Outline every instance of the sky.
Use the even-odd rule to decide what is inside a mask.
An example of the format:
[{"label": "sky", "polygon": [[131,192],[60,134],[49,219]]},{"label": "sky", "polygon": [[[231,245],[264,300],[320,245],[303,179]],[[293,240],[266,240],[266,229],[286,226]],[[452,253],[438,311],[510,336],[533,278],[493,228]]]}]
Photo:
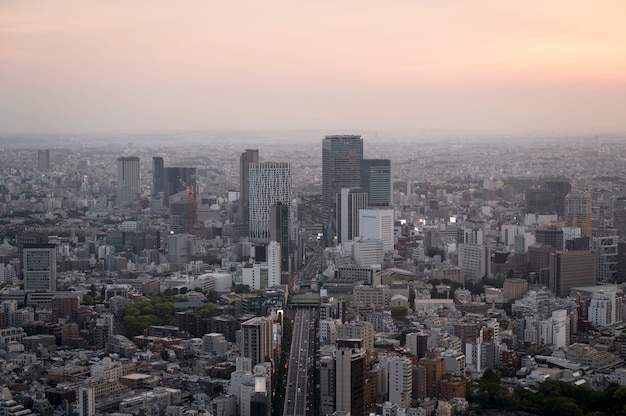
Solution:
[{"label": "sky", "polygon": [[391,0],[284,0],[175,0],[0,0],[0,132],[305,129],[436,129],[466,131],[626,132],[626,3],[622,0]]}]

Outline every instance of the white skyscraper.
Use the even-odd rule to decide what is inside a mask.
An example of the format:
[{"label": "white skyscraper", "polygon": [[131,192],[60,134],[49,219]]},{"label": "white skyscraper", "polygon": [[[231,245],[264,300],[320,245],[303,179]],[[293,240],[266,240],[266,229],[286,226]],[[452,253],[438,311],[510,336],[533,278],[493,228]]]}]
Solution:
[{"label": "white skyscraper", "polygon": [[270,238],[270,222],[271,206],[279,202],[288,206],[291,211],[292,182],[290,164],[283,162],[265,162],[250,165],[249,176],[249,233],[251,241],[256,242],[268,242]]},{"label": "white skyscraper", "polygon": [[387,252],[393,250],[394,246],[394,209],[363,209],[359,211],[359,224],[360,236],[372,239],[382,239],[384,251]]}]

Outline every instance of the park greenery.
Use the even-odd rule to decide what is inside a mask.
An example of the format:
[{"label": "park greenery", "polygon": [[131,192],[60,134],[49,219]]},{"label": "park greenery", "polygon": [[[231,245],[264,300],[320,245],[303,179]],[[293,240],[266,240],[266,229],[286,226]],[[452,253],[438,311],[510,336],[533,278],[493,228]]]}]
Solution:
[{"label": "park greenery", "polygon": [[468,389],[467,398],[469,402],[480,407],[479,413],[484,409],[492,409],[502,411],[523,412],[545,416],[554,416],[613,415],[626,416],[626,386],[611,384],[603,390],[595,390],[585,386],[581,386],[556,380],[548,380],[540,384],[536,392],[525,388],[518,387],[512,390],[502,385],[500,373],[488,368],[484,373],[477,386],[468,382]]},{"label": "park greenery", "polygon": [[[169,289],[165,290],[163,295],[157,296],[150,296],[145,299],[138,302],[126,309],[123,319],[123,323],[125,328],[126,336],[130,338],[142,334],[144,330],[153,325],[173,325],[175,320],[175,303],[186,299],[175,295],[187,293],[187,288],[182,288],[175,291]],[[207,301],[200,306],[194,309],[194,313],[198,316],[204,318],[215,316],[215,311],[220,301],[220,296],[218,292],[211,290],[205,294]],[[93,298],[98,297],[91,291]]]}]

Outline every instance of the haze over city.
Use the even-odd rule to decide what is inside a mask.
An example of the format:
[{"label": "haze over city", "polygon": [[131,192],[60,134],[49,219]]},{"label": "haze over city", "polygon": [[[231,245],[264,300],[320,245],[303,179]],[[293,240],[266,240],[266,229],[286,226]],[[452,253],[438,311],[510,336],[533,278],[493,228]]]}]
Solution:
[{"label": "haze over city", "polygon": [[623,22],[626,6],[620,1],[437,2],[425,1],[262,2],[140,1],[79,2],[66,0],[41,1],[0,1],[0,132],[91,132],[110,131],[308,129],[455,131],[460,132],[579,132],[597,134],[626,131],[623,109],[626,105],[626,34]]}]

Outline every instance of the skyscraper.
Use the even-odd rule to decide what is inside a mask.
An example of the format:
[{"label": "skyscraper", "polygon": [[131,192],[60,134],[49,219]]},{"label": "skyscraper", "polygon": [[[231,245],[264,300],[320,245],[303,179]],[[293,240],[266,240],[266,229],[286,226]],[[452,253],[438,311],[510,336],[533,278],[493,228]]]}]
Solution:
[{"label": "skyscraper", "polygon": [[362,173],[361,175],[362,183],[361,187],[368,193],[368,203],[369,207],[389,207],[392,202],[392,183],[391,164],[389,159],[364,159],[362,163]]},{"label": "skyscraper", "polygon": [[153,190],[152,194],[155,196],[160,192],[164,192],[164,162],[162,157],[153,157]]},{"label": "skyscraper", "polygon": [[350,412],[351,415],[366,415],[365,410],[366,406],[365,401],[366,355],[366,350],[361,347],[361,341],[354,339],[347,339],[343,340],[338,340],[337,345],[335,372],[336,383],[335,388],[336,395],[335,406],[336,411]]},{"label": "skyscraper", "polygon": [[56,246],[52,244],[24,244],[23,257],[24,289],[28,291],[56,291],[56,279],[57,275],[56,254]]},{"label": "skyscraper", "polygon": [[265,362],[266,358],[273,359],[272,334],[272,322],[270,318],[264,317],[255,317],[241,324],[241,343],[240,347],[241,355],[246,358],[250,358],[252,362],[252,367],[258,364]]},{"label": "skyscraper", "polygon": [[249,219],[249,173],[250,165],[257,165],[259,162],[259,153],[258,149],[248,149],[240,155],[240,190],[239,201],[238,222],[242,224],[248,223]]},{"label": "skyscraper", "polygon": [[281,273],[290,273],[290,220],[289,206],[280,201],[271,206],[270,227],[270,240],[278,243],[280,247],[281,267]]},{"label": "skyscraper", "polygon": [[342,188],[357,188],[361,186],[361,165],[363,158],[363,141],[359,135],[336,135],[324,137],[322,149],[322,219],[326,243],[330,245],[337,233],[335,212],[336,196]]},{"label": "skyscraper", "polygon": [[50,149],[46,149],[44,150],[39,150],[38,153],[38,170],[41,171],[47,171],[51,170],[51,164]]},{"label": "skyscraper", "polygon": [[389,401],[405,408],[409,407],[411,402],[412,384],[412,362],[407,358],[395,357],[388,362],[388,381]]},{"label": "skyscraper", "polygon": [[581,236],[591,238],[592,236],[592,198],[590,193],[570,193],[565,198],[565,225],[568,227],[577,227],[581,229]]},{"label": "skyscraper", "polygon": [[367,208],[368,202],[368,195],[363,189],[359,188],[352,189],[344,188],[337,194],[336,211],[336,218],[338,242],[342,243],[353,240],[360,235],[359,224],[359,211]]},{"label": "skyscraper", "polygon": [[132,203],[136,194],[140,193],[140,167],[139,158],[134,156],[127,157],[119,157],[117,160],[117,187],[118,205],[128,205]]},{"label": "skyscraper", "polygon": [[249,235],[252,242],[269,242],[270,238],[270,216],[271,206],[280,202],[290,210],[292,191],[291,169],[289,163],[281,162],[264,162],[262,163],[250,165],[249,176],[249,201],[248,205],[249,209]]}]

